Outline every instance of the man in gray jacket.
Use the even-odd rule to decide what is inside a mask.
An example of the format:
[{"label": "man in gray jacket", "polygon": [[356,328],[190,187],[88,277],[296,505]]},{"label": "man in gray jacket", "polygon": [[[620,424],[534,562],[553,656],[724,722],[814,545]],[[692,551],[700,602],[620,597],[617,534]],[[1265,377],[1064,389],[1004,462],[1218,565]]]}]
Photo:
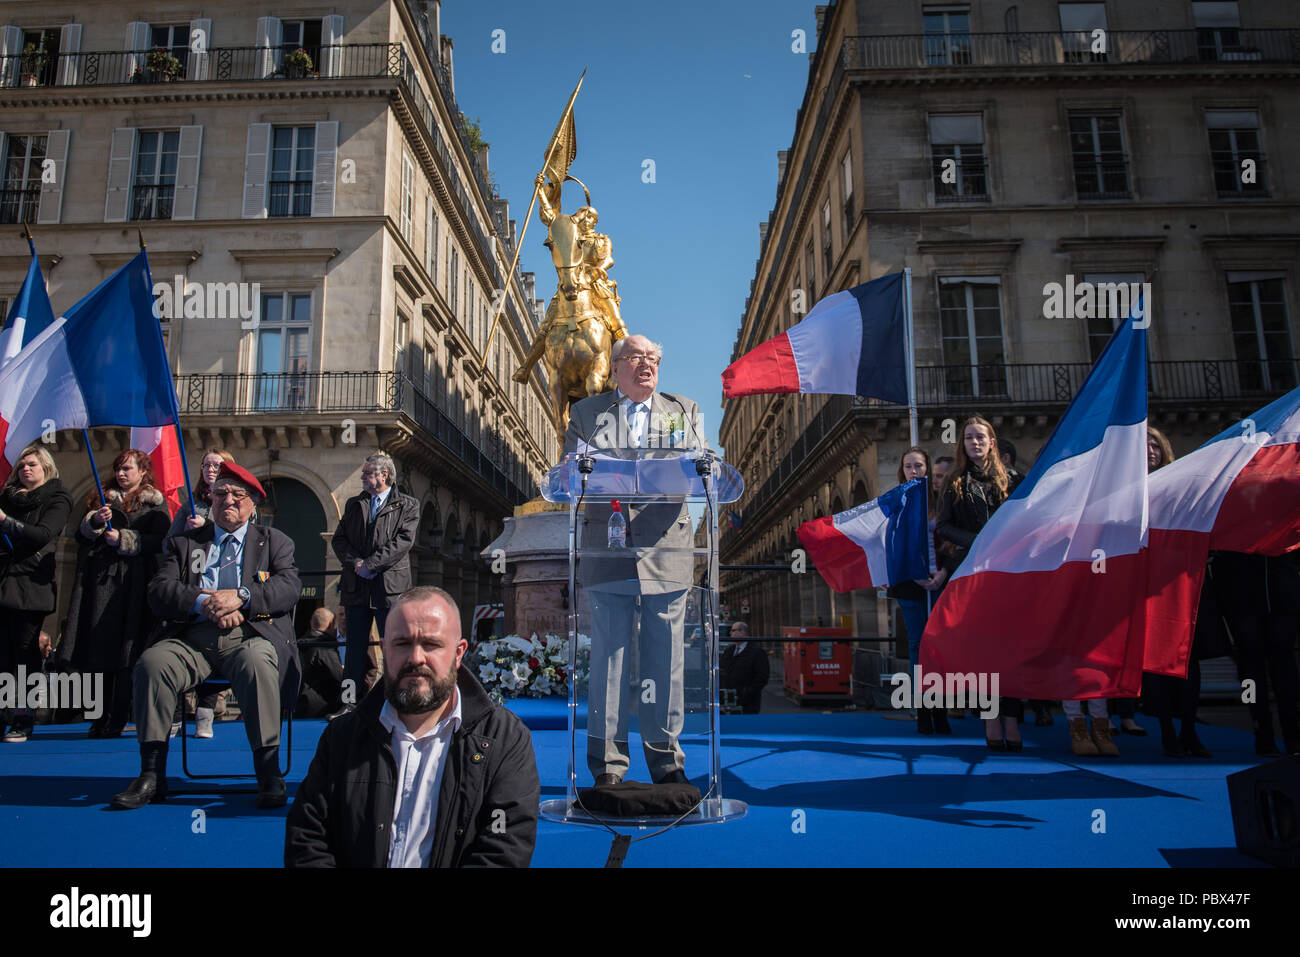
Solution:
[{"label": "man in gray jacket", "polygon": [[363,493],[348,499],[331,544],[341,564],[341,601],[346,613],[346,650],[343,691],[345,710],[350,710],[365,693],[366,655],[373,621],[382,642],[386,616],[394,599],[412,587],[409,554],[418,526],[418,501],[395,490],[396,468],[390,456],[379,452],[366,458],[361,471]]},{"label": "man in gray jacket", "polygon": [[[581,560],[577,577],[590,605],[591,660],[587,760],[597,787],[621,782],[629,767],[628,646],[635,642],[640,670],[637,701],[642,745],[650,775],[656,783],[686,783],[683,754],[678,742],[683,724],[683,628],[694,566],[689,512],[685,503],[626,504],[622,509],[627,523],[627,554]],[[657,455],[679,455],[691,448],[705,449],[696,402],[656,390],[662,347],[638,334],[617,341],[612,352],[616,389],[574,404],[563,451],[631,459],[642,449],[658,450]],[[607,548],[611,505],[592,501],[584,505],[580,541],[583,549]]]}]

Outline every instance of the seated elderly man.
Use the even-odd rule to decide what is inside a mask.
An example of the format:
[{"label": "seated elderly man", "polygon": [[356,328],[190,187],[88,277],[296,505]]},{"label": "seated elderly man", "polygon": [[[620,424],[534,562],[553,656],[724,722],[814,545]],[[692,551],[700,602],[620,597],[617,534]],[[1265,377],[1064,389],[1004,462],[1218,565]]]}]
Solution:
[{"label": "seated elderly man", "polygon": [[291,540],[281,532],[252,523],[256,505],[266,494],[253,475],[233,462],[225,462],[212,486],[212,521],[166,540],[159,569],[147,589],[150,607],[161,620],[153,645],[144,652],[134,670],[135,717],[141,754],[141,775],[111,801],[115,809],[134,809],[165,798],[167,741],[178,697],[216,673],[228,679],[239,702],[254,758],[260,808],[275,808],[286,804],[286,788],[278,766],[282,688],[295,695],[300,673],[291,615],[301,590]]}]

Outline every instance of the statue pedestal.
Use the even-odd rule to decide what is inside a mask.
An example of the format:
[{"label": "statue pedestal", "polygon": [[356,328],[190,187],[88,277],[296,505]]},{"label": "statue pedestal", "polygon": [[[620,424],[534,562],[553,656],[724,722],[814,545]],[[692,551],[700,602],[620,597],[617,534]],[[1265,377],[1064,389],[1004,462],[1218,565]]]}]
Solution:
[{"label": "statue pedestal", "polygon": [[479,554],[491,565],[496,550],[503,550],[507,559],[503,586],[506,634],[568,636],[568,505],[551,503],[538,498],[516,508],[514,516],[505,519],[503,533]]}]

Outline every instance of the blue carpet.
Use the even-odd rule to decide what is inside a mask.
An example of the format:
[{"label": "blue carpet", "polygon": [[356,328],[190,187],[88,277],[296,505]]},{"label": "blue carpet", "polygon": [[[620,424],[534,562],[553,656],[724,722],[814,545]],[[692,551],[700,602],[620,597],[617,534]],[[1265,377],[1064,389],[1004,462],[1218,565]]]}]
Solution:
[{"label": "blue carpet", "polygon": [[[1073,759],[1062,720],[1048,728],[1025,727],[1026,750],[1017,756],[987,753],[978,721],[955,721],[953,737],[918,737],[910,723],[872,712],[829,715],[723,716],[723,795],[750,804],[746,818],[729,824],[686,827],[632,845],[625,866],[1193,867],[1253,866],[1258,863],[1235,852],[1224,776],[1256,763],[1249,733],[1208,726],[1197,728],[1214,761],[1164,759],[1154,722],[1139,718],[1152,733],[1145,738],[1120,737],[1121,759]],[[139,771],[135,739],[87,740],[84,725],[42,726],[27,744],[0,745],[0,866],[280,866],[286,811],[258,812],[252,795],[183,795],[134,812],[109,812],[106,802]],[[544,799],[563,796],[568,736],[562,728],[563,703],[527,701],[513,705],[532,724]],[[602,866],[611,836],[599,829],[542,822],[533,866]],[[191,742],[191,769],[247,771],[252,763],[241,723],[217,723],[214,740]],[[292,792],[309,765],[323,721],[296,721],[289,787]],[[686,743],[688,774],[707,760],[703,744]],[[172,786],[180,785],[179,747],[174,741],[169,767]]]}]

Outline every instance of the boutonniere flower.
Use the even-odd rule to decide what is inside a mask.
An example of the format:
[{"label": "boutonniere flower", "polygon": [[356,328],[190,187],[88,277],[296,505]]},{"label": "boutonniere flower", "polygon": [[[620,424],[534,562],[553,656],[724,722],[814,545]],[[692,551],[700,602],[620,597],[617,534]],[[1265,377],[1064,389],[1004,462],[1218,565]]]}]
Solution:
[{"label": "boutonniere flower", "polygon": [[671,433],[685,430],[685,422],[683,414],[679,412],[675,412],[665,416],[664,421],[664,430]]}]

